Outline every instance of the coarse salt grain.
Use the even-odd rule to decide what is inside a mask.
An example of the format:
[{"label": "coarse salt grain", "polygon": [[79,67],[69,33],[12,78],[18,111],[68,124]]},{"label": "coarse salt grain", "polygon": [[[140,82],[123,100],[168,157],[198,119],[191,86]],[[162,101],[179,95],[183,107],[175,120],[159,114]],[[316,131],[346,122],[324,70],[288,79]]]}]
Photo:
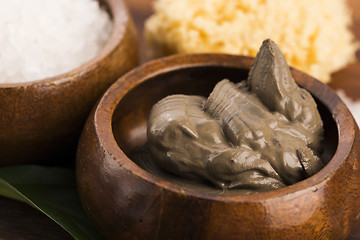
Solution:
[{"label": "coarse salt grain", "polygon": [[112,31],[112,24],[109,16],[106,11],[100,8],[98,1],[92,0],[58,0],[54,1],[44,0],[14,0],[10,1],[0,1],[0,83],[13,83],[37,80],[58,75],[69,71],[92,59],[103,47],[106,43]]},{"label": "coarse salt grain", "polygon": [[351,99],[351,98],[347,96],[343,90],[337,90],[337,93],[347,106],[351,112],[356,121],[359,126],[360,124],[360,100],[356,101]]}]

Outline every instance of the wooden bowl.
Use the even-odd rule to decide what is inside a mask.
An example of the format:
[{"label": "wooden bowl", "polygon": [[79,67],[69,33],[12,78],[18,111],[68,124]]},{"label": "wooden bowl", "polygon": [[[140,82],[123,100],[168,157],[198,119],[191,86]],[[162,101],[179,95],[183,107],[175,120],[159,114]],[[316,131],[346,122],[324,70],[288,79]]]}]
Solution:
[{"label": "wooden bowl", "polygon": [[154,103],[167,95],[176,93],[208,95],[217,81],[227,78],[235,82],[246,78],[253,59],[239,56],[207,54],[179,55],[153,61],[137,68],[120,78],[104,95],[88,119],[79,143],[77,159],[77,173],[78,189],[84,209],[107,239],[257,239],[345,239],[360,219],[360,143],[359,130],[350,112],[332,89],[309,76],[296,70],[292,70],[295,80],[303,87],[310,91],[315,98],[324,123],[325,133],[323,160],[327,165],[316,174],[307,179],[282,189],[258,194],[229,196],[202,192],[182,187],[160,178],[142,169],[128,157],[134,149],[146,143],[146,127],[148,115]]},{"label": "wooden bowl", "polygon": [[53,77],[31,82],[8,84],[0,84],[0,165],[23,163],[34,161],[65,144],[79,134],[88,115],[97,100],[113,82],[126,72],[136,66],[138,61],[138,51],[136,33],[132,20],[124,3],[120,0],[107,0],[101,2],[111,15],[113,24],[113,30],[108,42],[96,57],[70,72]]}]

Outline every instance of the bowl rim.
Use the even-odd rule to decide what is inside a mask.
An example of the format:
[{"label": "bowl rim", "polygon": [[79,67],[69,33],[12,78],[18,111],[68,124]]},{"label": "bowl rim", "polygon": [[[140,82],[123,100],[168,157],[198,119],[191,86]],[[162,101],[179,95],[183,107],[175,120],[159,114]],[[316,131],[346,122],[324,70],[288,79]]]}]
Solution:
[{"label": "bowl rim", "polygon": [[25,87],[23,88],[31,87],[39,85],[55,85],[70,81],[74,81],[77,79],[72,76],[80,75],[84,75],[89,72],[97,68],[99,63],[110,54],[115,51],[122,41],[126,30],[126,26],[130,23],[130,17],[126,6],[123,0],[98,0],[99,3],[105,3],[109,12],[109,16],[112,23],[112,30],[109,38],[106,43],[102,48],[97,54],[97,55],[71,70],[52,77],[46,77],[41,79],[29,81],[9,83],[0,83],[0,89],[14,88]]},{"label": "bowl rim", "polygon": [[[302,72],[292,68],[293,74],[311,79],[313,85],[322,86],[321,88],[311,88],[311,93],[320,100],[333,116],[337,127],[338,139],[337,148],[333,156],[328,163],[318,172],[312,176],[306,179],[286,187],[280,189],[248,195],[225,195],[201,192],[188,188],[184,188],[153,175],[136,164],[124,153],[118,145],[113,134],[112,123],[113,115],[120,101],[128,92],[148,79],[155,77],[156,75],[191,67],[209,67],[213,66],[228,67],[236,67],[236,62],[241,61],[251,65],[253,58],[245,56],[213,53],[201,53],[199,54],[177,54],[162,58],[156,59],[135,68],[120,78],[108,89],[100,100],[94,111],[94,124],[96,133],[101,145],[107,152],[111,154],[113,160],[118,162],[121,167],[131,171],[136,176],[158,187],[175,193],[213,201],[232,202],[249,202],[280,197],[293,193],[301,194],[302,191],[311,190],[315,192],[333,176],[338,168],[347,160],[351,152],[353,144],[355,140],[355,130],[357,126],[349,110],[343,102],[334,91],[329,86]],[[324,101],[325,93],[330,94],[331,101],[327,102]]]}]

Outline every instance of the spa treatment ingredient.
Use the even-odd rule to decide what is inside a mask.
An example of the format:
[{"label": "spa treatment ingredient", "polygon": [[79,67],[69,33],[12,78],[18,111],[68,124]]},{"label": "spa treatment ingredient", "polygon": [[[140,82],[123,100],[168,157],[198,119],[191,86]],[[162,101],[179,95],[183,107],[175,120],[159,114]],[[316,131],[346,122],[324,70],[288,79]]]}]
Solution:
[{"label": "spa treatment ingredient", "polygon": [[284,187],[295,183],[313,175],[322,168],[323,164],[319,157],[322,150],[321,142],[323,137],[323,124],[315,102],[310,93],[300,87],[295,83],[285,59],[278,46],[269,39],[264,41],[254,61],[249,73],[248,79],[235,84],[226,79],[217,83],[209,97],[183,95],[179,94],[167,96],[154,105],[149,116],[147,135],[149,148],[155,163],[164,170],[187,179],[201,179],[224,191],[235,189],[245,189],[247,193],[267,191]]},{"label": "spa treatment ingredient", "polygon": [[145,35],[155,57],[176,53],[213,52],[246,55],[254,57],[263,39],[271,38],[278,44],[285,56],[289,65],[303,71],[324,82],[328,82],[331,74],[355,59],[355,52],[358,46],[354,41],[354,37],[348,28],[351,23],[351,14],[344,0],[290,0],[286,1],[280,0],[186,0],[177,1],[171,0],[157,0],[154,5],[154,13],[147,21],[145,27]]},{"label": "spa treatment ingredient", "polygon": [[99,7],[99,2],[95,0],[58,0],[54,1],[44,0],[13,0],[11,1],[0,1],[0,83],[13,83],[37,80],[58,75],[71,70],[90,60],[101,50],[108,40],[112,30],[112,24],[108,13]]}]

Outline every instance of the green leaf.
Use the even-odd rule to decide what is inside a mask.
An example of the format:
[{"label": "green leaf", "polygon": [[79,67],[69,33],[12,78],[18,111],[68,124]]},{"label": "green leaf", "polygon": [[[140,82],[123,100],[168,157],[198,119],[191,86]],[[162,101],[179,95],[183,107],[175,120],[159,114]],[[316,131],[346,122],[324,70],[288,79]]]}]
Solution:
[{"label": "green leaf", "polygon": [[0,195],[6,197],[20,201],[28,204],[42,212],[58,224],[77,240],[105,240],[97,231],[85,214],[82,208],[77,192],[75,179],[75,175],[71,170],[59,168],[35,166],[27,166],[16,166],[0,168]]}]

